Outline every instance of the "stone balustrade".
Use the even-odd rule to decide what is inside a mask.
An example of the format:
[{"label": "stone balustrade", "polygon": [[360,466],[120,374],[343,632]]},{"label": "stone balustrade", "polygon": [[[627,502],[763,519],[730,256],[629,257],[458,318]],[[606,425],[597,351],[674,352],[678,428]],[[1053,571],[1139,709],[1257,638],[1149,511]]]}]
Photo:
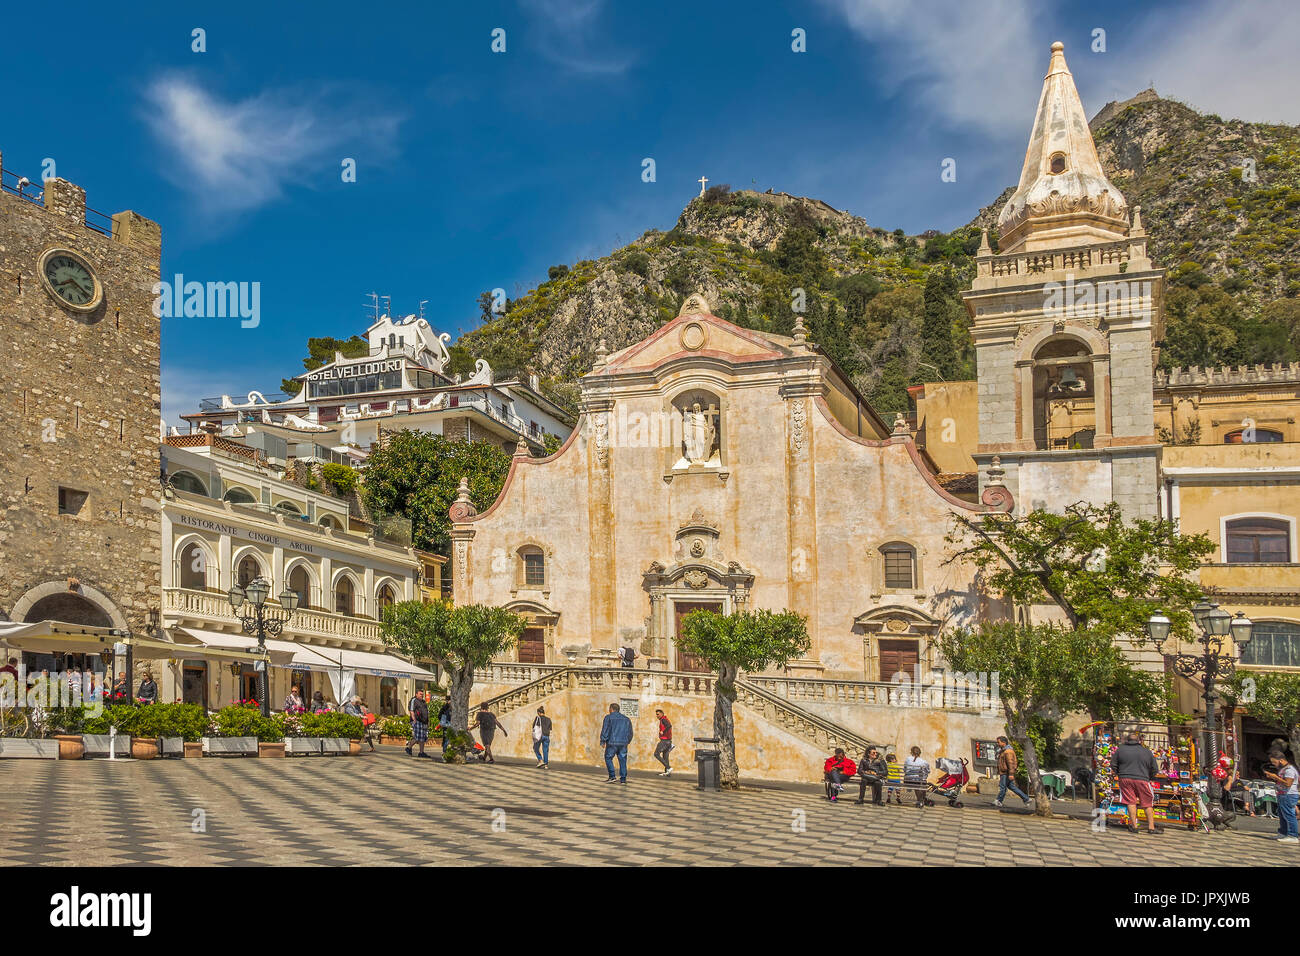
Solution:
[{"label": "stone balustrade", "polygon": [[[376,621],[311,609],[298,609],[285,631],[285,640],[297,634],[381,645],[380,626]],[[201,624],[207,622],[228,626],[238,621],[226,595],[222,593],[176,588],[165,588],[163,595],[163,613],[175,623],[177,618],[186,623]]]},{"label": "stone balustrade", "polygon": [[1057,271],[1085,272],[1089,270],[1128,262],[1133,258],[1146,258],[1146,241],[1144,236],[1116,242],[1008,255],[992,255],[976,257],[978,272],[981,277],[1031,276]]}]

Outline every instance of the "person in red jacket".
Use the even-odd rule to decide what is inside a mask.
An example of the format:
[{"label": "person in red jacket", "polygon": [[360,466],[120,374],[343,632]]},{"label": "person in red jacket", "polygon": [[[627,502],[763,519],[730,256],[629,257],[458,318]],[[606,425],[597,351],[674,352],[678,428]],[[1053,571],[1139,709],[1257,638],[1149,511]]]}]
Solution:
[{"label": "person in red jacket", "polygon": [[829,800],[836,801],[839,793],[843,790],[845,782],[854,776],[857,771],[857,767],[853,760],[848,758],[843,748],[836,748],[833,755],[824,762],[824,777],[828,781],[827,796]]}]

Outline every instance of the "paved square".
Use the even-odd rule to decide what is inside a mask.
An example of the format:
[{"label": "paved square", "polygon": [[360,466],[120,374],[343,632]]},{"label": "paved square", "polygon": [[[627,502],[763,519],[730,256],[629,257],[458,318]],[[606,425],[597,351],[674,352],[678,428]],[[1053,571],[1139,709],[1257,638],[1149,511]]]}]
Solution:
[{"label": "paved square", "polygon": [[[1098,835],[1084,819],[1039,820],[1023,812],[997,812],[981,796],[962,809],[855,806],[856,788],[834,805],[809,789],[748,789],[732,794],[700,793],[689,779],[634,776],[627,785],[606,784],[603,768],[539,770],[528,764],[449,766],[386,748],[360,757],[224,758],[154,761],[0,760],[0,863],[12,865],[694,865],[921,865],[1246,866],[1300,864],[1298,847],[1277,845],[1259,822],[1254,830],[1211,834],[1169,828],[1162,836],[1132,835],[1114,829]],[[196,809],[202,811],[207,832],[192,832]]]}]

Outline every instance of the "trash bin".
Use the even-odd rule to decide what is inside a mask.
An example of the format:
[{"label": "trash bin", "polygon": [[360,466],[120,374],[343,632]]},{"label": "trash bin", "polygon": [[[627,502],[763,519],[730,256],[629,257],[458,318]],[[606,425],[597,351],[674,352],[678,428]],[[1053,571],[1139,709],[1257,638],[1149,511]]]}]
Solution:
[{"label": "trash bin", "polygon": [[720,752],[717,747],[718,738],[704,737],[694,737],[695,748],[694,754],[697,765],[698,779],[697,789],[708,791],[718,791],[720,787],[720,771],[719,762]]}]

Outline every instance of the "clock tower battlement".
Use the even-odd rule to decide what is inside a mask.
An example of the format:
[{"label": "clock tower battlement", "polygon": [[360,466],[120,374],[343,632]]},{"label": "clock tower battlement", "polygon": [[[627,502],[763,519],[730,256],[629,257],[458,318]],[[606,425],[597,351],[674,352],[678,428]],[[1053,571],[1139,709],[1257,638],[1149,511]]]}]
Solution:
[{"label": "clock tower battlement", "polygon": [[0,537],[0,619],[55,619],[78,623],[129,627],[136,635],[148,634],[149,610],[160,604],[160,323],[153,310],[154,288],[160,277],[161,231],[157,223],[130,210],[108,216],[87,207],[85,190],[66,179],[25,179],[4,167],[0,154],[0,356],[5,372],[5,427],[0,430],[0,510],[5,516],[6,533]]}]

